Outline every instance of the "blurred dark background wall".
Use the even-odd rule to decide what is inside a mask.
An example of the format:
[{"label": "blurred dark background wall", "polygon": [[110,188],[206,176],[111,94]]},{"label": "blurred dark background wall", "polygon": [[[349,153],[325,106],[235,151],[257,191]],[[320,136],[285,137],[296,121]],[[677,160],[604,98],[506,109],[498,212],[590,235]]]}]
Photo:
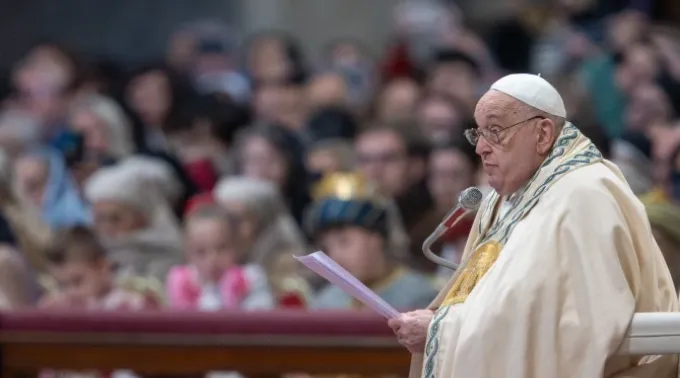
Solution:
[{"label": "blurred dark background wall", "polygon": [[[161,56],[164,52],[168,36],[172,30],[186,22],[205,17],[235,24],[236,1],[228,0],[49,0],[0,0],[0,67],[6,68],[34,43],[42,39],[48,39],[66,43],[80,51],[100,57],[112,58],[130,63],[147,60]],[[150,21],[154,24],[152,28],[147,27]]]},{"label": "blurred dark background wall", "polygon": [[[0,0],[0,69],[5,69],[35,42],[46,38],[69,44],[78,50],[100,58],[110,58],[132,64],[160,57],[164,52],[169,34],[180,25],[203,18],[224,21],[243,34],[262,29],[279,29],[288,31],[300,39],[304,49],[312,54],[319,51],[328,41],[338,37],[358,37],[376,53],[380,53],[389,34],[393,7],[399,0],[139,0]],[[512,15],[520,4],[535,0],[452,0],[464,10],[468,22],[482,26]],[[680,0],[632,0],[661,18],[670,21],[680,17]],[[619,3],[630,3],[626,0],[602,0],[598,3],[614,6]],[[150,22],[154,23],[152,28],[147,27]]]}]

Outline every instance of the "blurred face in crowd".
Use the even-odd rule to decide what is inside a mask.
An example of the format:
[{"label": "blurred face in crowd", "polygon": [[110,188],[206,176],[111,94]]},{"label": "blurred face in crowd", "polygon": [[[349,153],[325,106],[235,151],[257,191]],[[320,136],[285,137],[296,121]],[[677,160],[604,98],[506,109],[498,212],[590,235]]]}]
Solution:
[{"label": "blurred face in crowd", "polygon": [[352,226],[333,228],[321,234],[319,240],[320,246],[330,257],[362,282],[367,283],[373,282],[378,279],[385,269],[386,261],[384,254],[384,245],[382,236],[376,233],[368,231],[360,227]]},{"label": "blurred face in crowd", "polygon": [[91,112],[85,109],[80,109],[71,114],[69,125],[72,130],[83,135],[86,150],[102,154],[108,153],[108,127],[105,121]]},{"label": "blurred face in crowd", "polygon": [[39,208],[42,207],[45,190],[48,182],[49,172],[48,164],[44,158],[37,156],[24,156],[19,158],[15,162],[15,168],[16,181],[20,191],[26,194],[28,199]]},{"label": "blurred face in crowd", "polygon": [[643,131],[653,126],[667,124],[672,119],[672,109],[668,97],[660,87],[652,83],[645,83],[634,88],[629,100],[626,110],[626,114],[627,128],[630,130]]},{"label": "blurred face in crowd", "polygon": [[146,216],[140,211],[126,204],[115,201],[107,200],[101,200],[93,203],[93,208],[95,227],[99,235],[112,239],[125,236],[145,228],[148,223]]},{"label": "blurred face in crowd", "polygon": [[212,44],[217,46],[222,45],[221,49],[217,51],[199,51],[195,56],[193,61],[192,72],[195,76],[227,72],[231,70],[232,66],[232,59],[228,49],[224,41],[218,39],[212,40],[203,41],[202,43]]},{"label": "blurred face in crowd", "polygon": [[359,170],[368,178],[377,184],[383,193],[396,198],[407,190],[411,183],[409,179],[409,158],[407,148],[404,142],[398,134],[389,130],[373,130],[365,133],[359,136],[355,142]]},{"label": "blurred face in crowd", "polygon": [[[476,147],[476,153],[481,156],[484,171],[488,179],[488,184],[501,195],[510,195],[522,187],[537,170],[542,162],[549,153],[557,136],[555,125],[549,120],[538,116],[536,111],[521,103],[509,96],[497,91],[490,90],[480,100],[476,108],[474,118],[482,135],[478,141]],[[507,129],[511,124],[516,126]],[[497,139],[491,135],[497,135]]]},{"label": "blurred face in crowd", "polygon": [[243,174],[247,176],[266,180],[275,184],[280,188],[284,187],[287,177],[287,167],[286,160],[276,148],[268,141],[264,137],[254,136],[247,139],[243,145],[242,156],[242,166]]},{"label": "blurred face in crowd", "polygon": [[73,75],[74,68],[68,58],[61,53],[58,49],[50,46],[40,46],[28,52],[28,54],[21,62],[14,73],[14,78],[15,84],[22,93],[35,93],[44,90],[63,90]]},{"label": "blurred face in crowd", "polygon": [[336,43],[332,46],[326,59],[330,67],[338,72],[343,77],[348,89],[346,99],[351,105],[363,107],[372,99],[375,85],[375,77],[374,73],[375,65],[373,59],[365,53],[359,44],[349,40]]},{"label": "blurred face in crowd", "polygon": [[183,163],[191,163],[200,160],[209,159],[218,155],[220,151],[226,149],[226,146],[218,141],[213,135],[211,129],[213,126],[211,122],[205,119],[196,119],[187,129],[169,132],[167,133],[168,141],[172,149]]},{"label": "blurred face in crowd", "polygon": [[344,66],[349,66],[354,65],[362,61],[366,60],[366,58],[360,48],[360,47],[350,41],[343,41],[345,42],[338,43],[334,45],[330,55],[331,62],[335,67]]},{"label": "blurred face in crowd", "polygon": [[239,241],[239,245],[242,251],[246,251],[250,250],[257,240],[258,232],[258,222],[256,218],[249,210],[245,204],[237,201],[226,201],[220,203],[220,206],[226,210],[229,214],[237,220],[237,223],[235,232],[237,233],[236,237]]},{"label": "blurred face in crowd", "polygon": [[190,67],[195,56],[196,48],[196,39],[193,34],[186,30],[181,30],[172,34],[172,35],[169,41],[167,52],[167,61],[176,69],[180,71],[184,71]]},{"label": "blurred face in crowd", "polygon": [[29,110],[34,114],[49,120],[60,115],[66,105],[67,97],[65,93],[75,74],[73,65],[69,58],[58,49],[50,46],[40,46],[32,50],[28,54],[15,70],[13,80]]},{"label": "blurred face in crowd", "polygon": [[225,220],[214,218],[202,218],[197,219],[190,219],[186,225],[186,247],[189,260],[193,266],[195,266],[201,279],[214,283],[219,282],[225,272],[236,264],[238,248],[232,228]]},{"label": "blurred face in crowd", "polygon": [[334,73],[329,73],[317,76],[311,81],[306,90],[306,95],[309,108],[314,109],[327,106],[345,106],[348,101],[348,90],[347,85],[343,77]]},{"label": "blurred face in crowd", "polygon": [[415,108],[420,95],[420,88],[416,82],[407,78],[400,78],[392,81],[387,84],[382,91],[378,99],[377,116],[379,120],[386,121],[398,121],[412,118]]},{"label": "blurred face in crowd", "polygon": [[342,164],[336,150],[332,148],[316,148],[307,155],[307,167],[309,172],[325,174],[341,171]]},{"label": "blurred face in crowd", "polygon": [[248,50],[248,67],[251,74],[256,80],[261,82],[280,81],[287,77],[291,70],[291,65],[285,50],[285,44],[280,38],[273,36],[266,36],[255,39]]},{"label": "blurred face in crowd", "polygon": [[639,39],[640,36],[644,34],[644,30],[647,26],[647,21],[645,17],[641,12],[633,10],[625,10],[614,16],[608,21],[607,34],[608,41],[614,51],[621,51],[629,46]]},{"label": "blurred face in crowd", "polygon": [[254,106],[256,117],[260,120],[275,123],[280,123],[292,129],[297,129],[302,126],[305,114],[305,109],[304,94],[299,86],[272,83],[260,85],[255,93]]},{"label": "blurred face in crowd", "polygon": [[634,91],[637,86],[650,82],[659,74],[659,60],[657,52],[650,46],[641,44],[637,44],[628,48],[624,53],[624,60],[617,68],[615,74],[616,85],[625,93],[630,93]]},{"label": "blurred face in crowd", "polygon": [[472,69],[466,63],[460,62],[452,62],[448,63],[441,63],[435,66],[428,80],[427,85],[428,89],[436,93],[440,93],[454,97],[462,101],[472,108],[477,98],[477,79]]},{"label": "blurred face in crowd", "polygon": [[6,110],[0,113],[0,147],[8,157],[13,158],[30,146],[36,143],[42,130],[42,126],[37,118],[33,117],[22,111],[18,110]]},{"label": "blurred face in crowd", "polygon": [[457,202],[458,195],[466,188],[474,185],[475,171],[473,166],[464,153],[456,149],[451,148],[449,149],[439,149],[432,152],[429,163],[429,173],[428,184],[429,190],[438,209],[447,210],[454,206]]},{"label": "blurred face in crowd", "polygon": [[132,80],[127,89],[127,100],[131,107],[141,118],[147,126],[158,127],[163,126],[164,121],[171,105],[171,92],[169,78],[162,72],[157,70],[148,72],[139,76]]},{"label": "blurred face in crowd", "polygon": [[433,96],[425,99],[421,102],[417,110],[417,118],[418,124],[424,135],[428,136],[432,141],[446,140],[450,140],[455,136],[462,134],[461,125],[465,116],[452,102],[446,100],[446,98]]},{"label": "blurred face in crowd", "polygon": [[88,261],[72,260],[59,265],[55,264],[48,267],[49,273],[56,281],[60,292],[69,306],[80,308],[90,305],[107,293],[110,288],[110,265],[106,260],[102,259],[97,261]]}]

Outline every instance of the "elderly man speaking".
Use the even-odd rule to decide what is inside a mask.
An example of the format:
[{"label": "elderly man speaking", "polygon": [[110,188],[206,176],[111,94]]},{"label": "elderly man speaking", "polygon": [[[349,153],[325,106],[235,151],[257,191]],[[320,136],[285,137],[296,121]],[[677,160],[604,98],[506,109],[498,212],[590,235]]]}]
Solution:
[{"label": "elderly man speaking", "polygon": [[605,160],[595,146],[572,124],[566,121],[567,114],[562,100],[556,89],[540,76],[514,73],[498,80],[477,104],[474,116],[478,127],[466,131],[465,135],[476,148],[493,191],[482,203],[466,246],[461,267],[428,309],[405,313],[389,322],[401,343],[413,353],[411,377],[438,378],[530,378],[676,377],[678,360],[676,355],[635,357],[615,356],[634,313],[678,311],[678,302],[668,268],[652,235],[643,205],[634,195],[616,166]]}]

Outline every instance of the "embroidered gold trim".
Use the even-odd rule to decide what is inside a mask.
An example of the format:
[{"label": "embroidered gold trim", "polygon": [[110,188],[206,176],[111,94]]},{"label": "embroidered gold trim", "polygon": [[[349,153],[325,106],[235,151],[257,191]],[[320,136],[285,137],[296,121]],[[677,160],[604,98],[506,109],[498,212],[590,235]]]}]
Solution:
[{"label": "embroidered gold trim", "polygon": [[443,301],[441,306],[455,305],[464,302],[477,284],[496,261],[502,249],[502,245],[494,241],[490,241],[483,244],[476,249],[473,255],[461,274],[454,283]]}]

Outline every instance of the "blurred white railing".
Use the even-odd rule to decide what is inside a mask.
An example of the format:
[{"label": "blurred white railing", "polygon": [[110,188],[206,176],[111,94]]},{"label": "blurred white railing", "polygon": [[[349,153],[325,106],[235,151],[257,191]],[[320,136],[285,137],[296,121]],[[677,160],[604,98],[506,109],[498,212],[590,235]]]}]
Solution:
[{"label": "blurred white railing", "polygon": [[633,318],[626,339],[619,349],[619,354],[624,355],[642,355],[675,354],[680,353],[680,313],[636,313]]}]

